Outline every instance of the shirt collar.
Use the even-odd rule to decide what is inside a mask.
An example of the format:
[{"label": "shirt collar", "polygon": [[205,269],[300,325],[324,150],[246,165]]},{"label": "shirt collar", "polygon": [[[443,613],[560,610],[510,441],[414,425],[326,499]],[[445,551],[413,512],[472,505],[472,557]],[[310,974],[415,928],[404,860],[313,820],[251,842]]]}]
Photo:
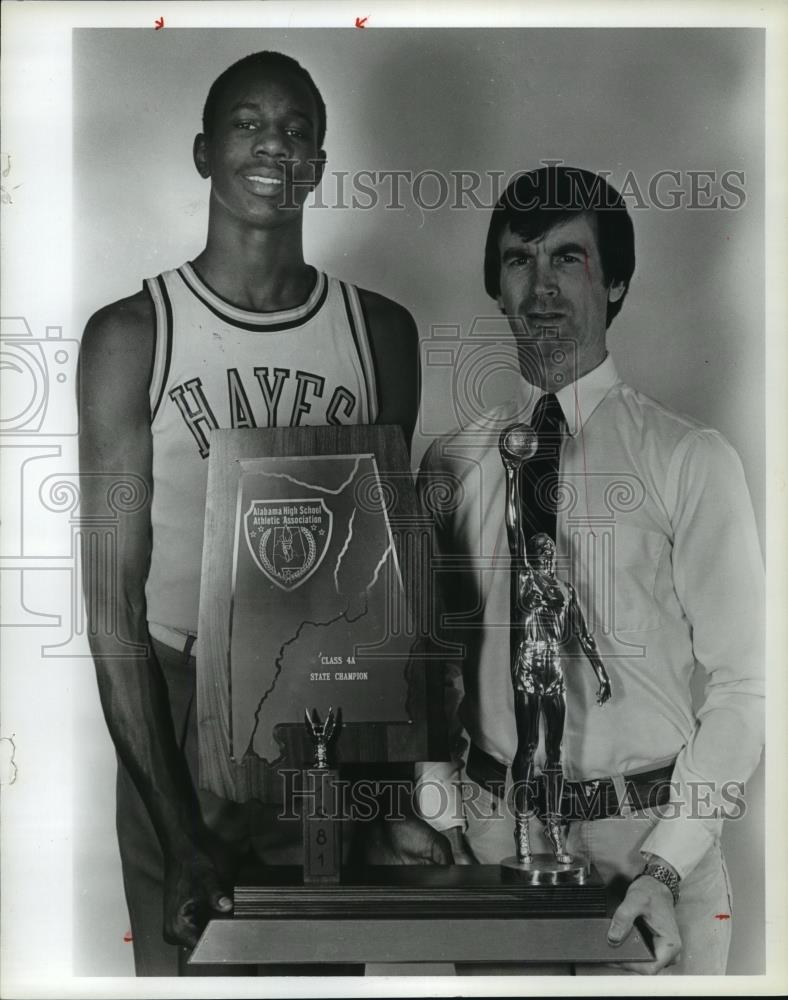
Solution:
[{"label": "shirt collar", "polygon": [[[612,356],[608,353],[603,361],[595,368],[580,378],[555,393],[565,418],[569,435],[574,437],[588,421],[596,408],[613,386],[620,380]],[[544,391],[532,385],[520,375],[520,397],[524,409],[531,411]]]}]

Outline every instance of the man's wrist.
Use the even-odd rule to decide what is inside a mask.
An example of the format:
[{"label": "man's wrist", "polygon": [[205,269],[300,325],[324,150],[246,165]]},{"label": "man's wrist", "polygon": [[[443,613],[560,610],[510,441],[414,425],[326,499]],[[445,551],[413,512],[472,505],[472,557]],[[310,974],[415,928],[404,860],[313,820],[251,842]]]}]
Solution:
[{"label": "man's wrist", "polygon": [[671,864],[659,856],[647,854],[644,869],[636,876],[634,881],[642,877],[649,877],[664,885],[672,895],[674,906],[678,903],[681,878],[678,873]]},{"label": "man's wrist", "polygon": [[655,863],[663,866],[667,868],[676,875],[676,877],[680,879],[681,877],[677,869],[667,860],[662,856],[649,852],[641,852],[643,858],[645,863]]}]

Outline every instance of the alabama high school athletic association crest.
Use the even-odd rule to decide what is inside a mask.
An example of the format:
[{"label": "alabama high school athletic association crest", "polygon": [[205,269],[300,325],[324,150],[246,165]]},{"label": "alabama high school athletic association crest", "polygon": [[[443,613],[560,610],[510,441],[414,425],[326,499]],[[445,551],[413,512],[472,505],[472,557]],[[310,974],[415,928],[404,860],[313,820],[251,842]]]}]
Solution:
[{"label": "alabama high school athletic association crest", "polygon": [[303,584],[319,567],[328,548],[332,531],[333,515],[322,499],[253,500],[245,516],[245,536],[249,550],[257,566],[271,581],[284,590],[291,591]]}]

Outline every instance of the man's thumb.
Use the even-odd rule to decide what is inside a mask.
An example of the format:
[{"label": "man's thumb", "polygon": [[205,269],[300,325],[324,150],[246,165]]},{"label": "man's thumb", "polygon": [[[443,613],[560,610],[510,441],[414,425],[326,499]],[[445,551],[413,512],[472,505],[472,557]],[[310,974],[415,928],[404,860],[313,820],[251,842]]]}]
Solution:
[{"label": "man's thumb", "polygon": [[607,936],[610,944],[617,945],[623,941],[632,929],[634,919],[634,915],[630,915],[621,904],[612,917]]}]

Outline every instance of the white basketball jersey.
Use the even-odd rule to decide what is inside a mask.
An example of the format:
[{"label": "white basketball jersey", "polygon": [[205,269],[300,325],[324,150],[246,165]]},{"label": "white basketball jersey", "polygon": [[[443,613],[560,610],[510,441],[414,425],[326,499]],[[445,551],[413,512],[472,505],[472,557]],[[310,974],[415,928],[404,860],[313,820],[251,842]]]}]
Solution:
[{"label": "white basketball jersey", "polygon": [[210,429],[233,428],[374,423],[378,412],[373,362],[357,288],[321,272],[307,301],[295,308],[271,313],[248,312],[231,305],[206,286],[189,264],[144,281],[154,303],[156,315],[156,344],[150,391],[153,450],[152,559],[145,591],[151,634],[175,646],[179,635],[197,630]]}]

